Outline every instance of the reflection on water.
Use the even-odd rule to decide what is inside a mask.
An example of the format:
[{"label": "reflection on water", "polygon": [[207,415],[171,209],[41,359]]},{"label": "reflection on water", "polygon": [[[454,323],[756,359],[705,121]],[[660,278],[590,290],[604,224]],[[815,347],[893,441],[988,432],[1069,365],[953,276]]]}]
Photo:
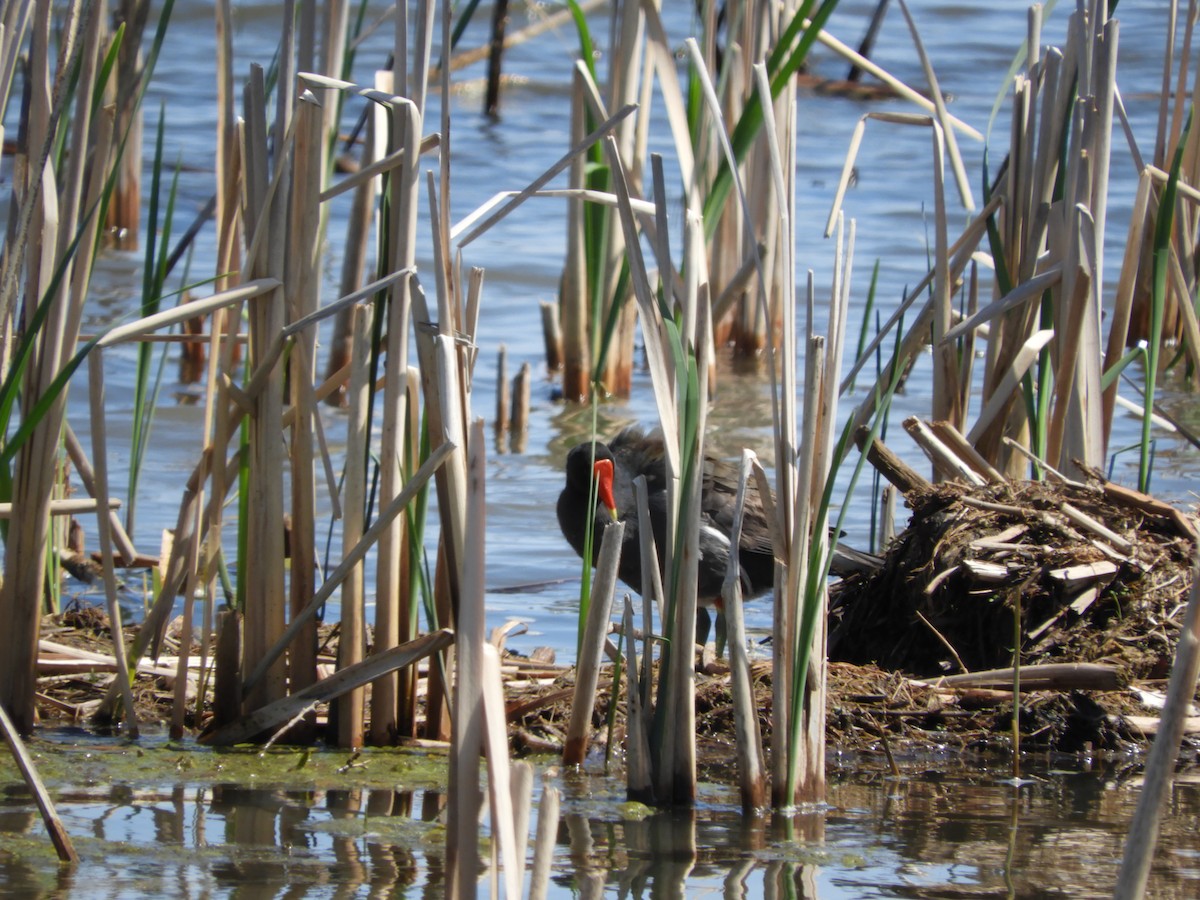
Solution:
[{"label": "reflection on water", "polygon": [[[1014,787],[997,771],[940,758],[895,779],[874,759],[833,757],[828,808],[787,817],[743,817],[730,788],[708,786],[695,810],[658,812],[622,806],[623,788],[617,780],[575,773],[560,779],[564,798],[550,893],[559,897],[797,896],[801,897],[1108,896],[1137,794],[1137,767],[1091,766],[1077,760]],[[102,898],[128,896],[275,898],[295,896],[441,896],[444,890],[443,792],[368,789],[298,790],[184,783],[149,789],[124,785],[62,788],[56,791],[59,810],[84,860],[75,872],[57,867],[33,802],[21,786],[0,788],[0,881],[5,896]],[[1161,836],[1151,882],[1154,897],[1200,896],[1200,853],[1193,828],[1200,811],[1198,781],[1185,775],[1177,783]],[[480,896],[488,895],[487,846],[481,838]]]}]

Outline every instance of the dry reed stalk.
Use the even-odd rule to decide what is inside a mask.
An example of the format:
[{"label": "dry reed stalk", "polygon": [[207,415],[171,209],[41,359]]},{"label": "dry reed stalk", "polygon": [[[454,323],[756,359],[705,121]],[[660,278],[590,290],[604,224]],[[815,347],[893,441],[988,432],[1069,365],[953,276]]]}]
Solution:
[{"label": "dry reed stalk", "polygon": [[[789,507],[787,519],[780,518],[782,538],[787,541],[787,566],[777,589],[773,631],[772,682],[773,686],[771,755],[772,771],[772,804],[776,807],[791,806],[795,801],[794,791],[796,782],[792,748],[803,724],[795,722],[799,701],[797,677],[802,650],[800,644],[803,588],[809,579],[810,558],[807,549],[807,536],[812,528],[813,465],[817,436],[815,431],[825,359],[825,340],[821,337],[811,336],[811,328],[806,349],[801,432],[792,434],[798,451],[791,474],[793,495],[789,504],[787,494],[777,493],[780,508]],[[807,293],[810,312],[813,304],[813,286],[810,274]],[[786,336],[780,351],[786,353],[791,347]],[[791,405],[790,394],[781,398],[782,404]],[[786,435],[777,434],[777,444],[787,439]]]},{"label": "dry reed stalk", "polygon": [[494,428],[496,437],[497,451],[501,453],[505,452],[511,405],[511,390],[508,377],[507,351],[503,342],[498,349],[496,388],[496,404]]},{"label": "dry reed stalk", "polygon": [[972,212],[976,207],[954,133],[954,128],[945,104],[945,99],[913,18],[904,0],[899,0],[899,4],[910,32],[929,87],[929,93],[933,100],[935,118],[942,133],[947,154],[950,159],[956,183],[964,209]]},{"label": "dry reed stalk", "polygon": [[[511,764],[511,791],[514,814],[514,831],[516,858],[518,874],[518,884],[522,884],[524,880],[529,839],[529,828],[533,795],[534,770],[531,764],[525,761],[518,761]],[[502,737],[507,744],[507,727],[502,730]],[[498,677],[497,685],[502,683]]]},{"label": "dry reed stalk", "polygon": [[489,230],[532,196],[539,194],[544,186],[569,167],[573,160],[607,135],[636,110],[636,106],[628,105],[607,118],[580,141],[572,145],[568,152],[518,193],[501,192],[454,225],[448,234],[461,250]]},{"label": "dry reed stalk", "polygon": [[[488,777],[488,788],[493,858],[500,861],[503,872],[506,897],[520,897],[524,866],[519,850],[524,845],[525,835],[517,836],[516,785],[512,778],[502,677],[498,649],[486,641],[482,646],[483,677],[481,702],[484,725],[484,743]],[[486,473],[482,464],[472,467],[472,477],[482,486]],[[480,427],[471,442],[483,448],[482,420],[476,420]],[[482,618],[483,596],[481,592],[478,598]],[[477,564],[483,567],[482,546]]]},{"label": "dry reed stalk", "polygon": [[[653,782],[653,763],[650,752],[647,711],[643,708],[642,693],[635,646],[632,603],[627,593],[624,599],[624,610],[622,620],[622,630],[625,640],[626,700],[626,732],[625,741],[627,800],[651,803],[654,797]],[[649,626],[644,631],[649,632]]]},{"label": "dry reed stalk", "polygon": [[[25,193],[20,206],[18,232],[9,234],[3,274],[2,322],[9,322],[20,265],[25,266],[26,316],[30,326],[36,304],[50,303],[48,315],[38,333],[35,353],[24,374],[22,408],[29,409],[50,391],[61,366],[74,354],[98,225],[95,214],[82,223],[77,215],[81,209],[93,209],[107,174],[103,165],[93,167],[85,183],[80,161],[68,177],[67,192],[77,200],[64,204],[59,217],[58,184],[47,154],[58,128],[63,106],[55,107],[67,71],[73,67],[82,44],[83,51],[72,132],[66,139],[72,158],[86,158],[91,144],[107,158],[112,138],[112,116],[105,112],[91,130],[87,113],[95,86],[97,42],[77,41],[78,7],[69,8],[63,32],[54,94],[52,98],[50,72],[50,3],[39,4],[35,12],[27,77],[30,88],[27,124],[29,146],[42,148],[41,164],[13,182]],[[0,662],[0,703],[8,709],[18,730],[30,731],[34,723],[35,662],[50,521],[49,505],[58,481],[58,451],[66,401],[65,390],[59,393],[14,459],[12,503],[24,513],[10,524],[6,545],[4,578],[0,590],[0,614],[10,629],[9,651]],[[52,271],[61,262],[67,266],[63,279],[52,283]],[[80,239],[73,257],[68,250],[82,224]],[[90,22],[100,15],[94,8],[89,8]]]},{"label": "dry reed stalk", "polygon": [[[583,198],[576,195],[568,199],[566,254],[560,292],[560,317],[563,335],[563,365],[562,388],[565,401],[580,402],[590,397],[592,354],[589,339],[590,306],[587,279]],[[570,127],[569,138],[572,146],[579,146],[586,133],[585,102],[583,98],[587,73],[582,63],[577,61],[572,72]],[[577,154],[572,157],[569,167],[568,184],[572,190],[583,191],[586,185],[584,156]]]},{"label": "dry reed stalk", "polygon": [[1160,727],[1145,765],[1145,780],[1126,841],[1124,854],[1114,894],[1118,898],[1138,898],[1143,896],[1148,878],[1161,815],[1171,787],[1182,738],[1184,722],[1191,704],[1200,670],[1200,563],[1194,567],[1192,588],[1181,627]]},{"label": "dry reed stalk", "polygon": [[548,370],[554,372],[562,369],[562,333],[557,308],[553,303],[542,301],[539,305],[541,314],[542,328],[546,362]]},{"label": "dry reed stalk", "polygon": [[[264,374],[264,388],[253,400],[249,423],[248,497],[246,531],[247,560],[254,560],[245,573],[243,672],[257,664],[283,632],[287,618],[283,539],[284,527],[283,474],[286,462],[278,430],[283,410],[283,371],[273,362]],[[247,234],[254,235],[246,252],[246,268],[250,277],[271,277],[282,282],[286,266],[287,196],[276,186],[288,184],[290,141],[281,139],[286,128],[279,114],[274,125],[274,172],[268,172],[269,160],[264,72],[255,66],[244,94],[245,122],[242,156],[246,169],[243,211]],[[275,355],[272,346],[285,327],[285,293],[280,287],[251,306],[249,319],[251,361],[260,368]],[[247,713],[280,699],[287,694],[285,661],[281,660],[243,696],[243,708]],[[291,31],[291,21],[285,21],[285,37]],[[286,84],[281,72],[279,85]]]},{"label": "dry reed stalk", "polygon": [[[648,490],[645,477],[640,475],[633,482],[637,507],[638,529],[642,584],[650,586],[650,590],[643,593],[644,606],[643,621],[646,642],[643,653],[648,660],[651,654],[649,636],[653,630],[653,611],[657,611],[659,624],[666,622],[666,605],[661,572],[655,561],[661,558],[655,542],[648,504]],[[664,547],[661,552],[670,553],[670,547]]]},{"label": "dry reed stalk", "polygon": [[[217,464],[211,471],[211,494],[214,500],[200,516],[200,510],[205,506],[202,494],[197,497],[193,541],[191,548],[192,559],[201,562],[189,566],[188,597],[194,596],[197,582],[202,588],[204,605],[200,651],[200,675],[195,694],[196,704],[195,721],[201,721],[210,675],[208,664],[209,649],[213,647],[213,682],[215,687],[216,648],[220,638],[213,627],[223,619],[214,615],[214,585],[219,573],[220,537],[226,484],[225,467]],[[230,370],[236,336],[224,341],[226,308],[214,312],[209,336],[203,424],[204,448],[211,458],[216,455],[214,449],[219,446],[223,457],[232,429],[228,417],[217,413],[226,408],[229,399],[217,374]],[[183,724],[183,707],[186,701],[186,679],[185,690],[177,697],[173,714],[180,732]],[[214,694],[214,722],[224,725],[227,700],[218,702]],[[227,684],[233,672],[227,672],[223,677]],[[227,637],[226,648],[232,646]]]},{"label": "dry reed stalk", "polygon": [[956,480],[978,487],[988,483],[986,479],[940,439],[928,425],[915,416],[904,419],[903,426],[916,443],[926,454],[933,464],[934,470],[939,479]]},{"label": "dry reed stalk", "polygon": [[[96,494],[94,470],[69,422],[64,422],[63,431],[64,447],[75,471],[89,495],[94,498]],[[108,516],[113,540],[123,565],[129,566],[138,554],[115,511],[120,502],[110,498],[109,505],[113,511]],[[55,514],[56,507],[61,510],[70,509],[65,505],[76,501],[67,501],[51,502],[51,515]]]},{"label": "dry reed stalk", "polygon": [[935,234],[933,297],[934,311],[932,336],[935,358],[933,385],[933,418],[948,421],[956,428],[964,427],[964,412],[960,403],[961,393],[961,377],[958,348],[941,338],[953,324],[953,300],[949,269],[948,228],[945,200],[944,167],[945,133],[938,121],[930,121],[932,140]]},{"label": "dry reed stalk", "polygon": [[605,527],[602,538],[586,625],[580,642],[570,720],[567,727],[562,759],[565,766],[581,766],[585,760],[591,732],[591,723],[599,677],[599,671],[609,624],[624,531],[624,522],[615,521]]},{"label": "dry reed stalk", "polygon": [[139,101],[140,83],[146,74],[141,70],[142,56],[142,40],[151,5],[150,0],[118,0],[113,16],[114,24],[123,24],[125,28],[117,59],[115,100],[117,133],[123,135],[124,151],[119,160],[111,160],[109,164],[115,164],[117,176],[105,226],[115,237],[116,248],[130,251],[138,249],[141,200],[141,177],[143,154],[143,132],[142,113]]},{"label": "dry reed stalk", "polygon": [[[238,135],[235,89],[232,68],[234,55],[232,44],[232,0],[217,0],[214,6],[214,22],[216,34],[216,89],[217,123],[215,163],[216,167],[216,204],[215,211],[217,256],[215,274],[217,291],[222,290],[239,279],[231,273],[240,272],[241,219],[239,215],[241,164],[240,141]],[[236,324],[230,323],[236,332]]]},{"label": "dry reed stalk", "polygon": [[[420,110],[412,102],[398,98],[377,112],[381,117],[376,133],[390,135],[389,153],[403,149],[403,164],[391,173],[387,183],[389,220],[386,224],[389,243],[384,249],[380,267],[383,271],[411,267],[415,261],[415,251],[418,179],[418,146],[422,120]],[[387,503],[400,492],[403,483],[404,429],[407,401],[404,377],[407,367],[411,297],[410,278],[397,282],[389,292],[387,308],[385,387],[382,402],[382,425],[380,459],[380,503]],[[377,653],[400,643],[408,610],[400,578],[401,564],[407,526],[403,519],[385,533],[378,549],[376,576],[377,591],[375,645]],[[375,743],[388,743],[395,737],[399,712],[399,684],[395,675],[388,675],[372,686],[371,740]],[[386,92],[391,86],[380,72],[377,88]],[[402,90],[400,57],[394,77],[398,89]],[[399,48],[402,25],[397,21],[397,40]]]},{"label": "dry reed stalk", "polygon": [[[321,45],[319,64],[320,71],[332,77],[341,78],[345,65],[345,54],[349,32],[350,0],[331,0],[324,5],[322,26],[318,30]],[[339,117],[342,106],[339,98],[333,98],[334,101],[323,107],[323,129],[326,150],[331,152],[338,139]],[[326,167],[328,172],[330,161],[327,154]],[[305,71],[309,68],[302,65],[301,70]],[[348,293],[348,289],[341,292]]]},{"label": "dry reed stalk", "polygon": [[[184,602],[181,614],[181,627],[179,633],[179,652],[176,665],[172,707],[169,734],[173,740],[183,739],[189,687],[193,687],[188,677],[194,629],[194,609],[199,580],[199,574],[194,561],[198,559],[201,536],[201,523],[203,494],[196,505],[194,529],[189,541],[189,563],[184,588]],[[198,710],[203,710],[203,697],[196,696]],[[211,604],[206,603],[205,618],[208,622]],[[201,721],[198,714],[195,721]],[[210,595],[206,591],[206,600]]]},{"label": "dry reed stalk", "polygon": [[[347,294],[359,288],[363,281],[371,233],[371,224],[376,215],[375,200],[378,190],[378,182],[374,178],[361,181],[354,190],[352,205],[348,216],[346,238],[342,245],[343,253],[340,293]],[[353,357],[352,324],[356,315],[352,306],[343,311],[335,320],[326,370],[328,378]],[[375,116],[368,115],[361,159],[361,169],[369,168],[375,157]],[[344,398],[339,395],[333,395],[328,402],[341,406]],[[326,108],[337,108],[337,102],[329,102]]]},{"label": "dry reed stalk", "polygon": [[319,610],[375,544],[396,518],[415,497],[425,483],[442,465],[455,449],[453,444],[445,442],[432,452],[427,460],[405,485],[403,490],[384,507],[360,540],[343,558],[342,562],[330,573],[303,610],[296,613],[276,643],[265,651],[245,680],[247,690],[256,685],[280,656],[305,622]]},{"label": "dry reed stalk", "polygon": [[[113,545],[110,522],[106,515],[97,515],[97,528],[106,600],[114,657],[117,663],[117,682],[120,687],[124,709],[124,723],[129,736],[136,739],[140,734],[124,640],[124,634],[113,562]],[[95,482],[98,503],[102,509],[108,505],[107,450],[103,353],[96,349],[89,356],[89,399],[93,454],[96,460]],[[181,659],[187,656],[187,644],[181,647]],[[181,680],[186,684],[186,676]]]},{"label": "dry reed stalk", "polygon": [[[96,499],[52,499],[49,504],[49,511],[51,516],[62,516],[96,512],[103,508]],[[2,502],[0,506],[0,519],[12,519],[15,511],[14,505],[9,502]],[[107,503],[107,507],[110,511],[120,509],[121,504],[118,499],[110,497]]]},{"label": "dry reed stalk", "polygon": [[528,427],[530,411],[532,371],[529,362],[524,362],[521,367],[513,382],[513,403],[511,425],[511,433],[512,449],[514,453],[524,453],[528,435]]},{"label": "dry reed stalk", "polygon": [[485,651],[486,637],[485,609],[486,461],[481,420],[473,423],[469,470],[468,514],[465,523],[466,557],[463,561],[460,601],[456,623],[456,645],[454,658],[453,721],[449,766],[450,795],[446,833],[448,897],[465,897],[473,894],[478,866],[478,825],[482,796],[479,775],[479,761],[485,738],[490,746],[496,737],[486,718],[484,687],[488,674]]},{"label": "dry reed stalk", "polygon": [[530,900],[544,900],[548,892],[550,874],[554,851],[557,841],[560,801],[560,792],[548,783],[549,779],[545,777],[540,800],[533,863],[531,871],[529,896]]},{"label": "dry reed stalk", "polygon": [[[864,71],[870,74],[891,89],[898,95],[931,114],[936,113],[936,107],[933,101],[891,74],[823,29],[817,33],[817,41]],[[983,134],[967,123],[949,114],[946,118],[956,131],[981,143],[984,139]],[[805,18],[804,25],[806,29],[811,27],[811,21]]]},{"label": "dry reed stalk", "polygon": [[[370,306],[360,304],[352,308],[351,377],[347,398],[348,416],[345,456],[342,541],[344,554],[361,540],[365,526],[367,470],[366,459],[369,446],[369,408]],[[342,669],[362,661],[365,652],[366,638],[364,599],[364,568],[360,561],[350,569],[341,594],[341,629],[338,647],[338,668]],[[365,690],[355,689],[340,698],[337,707],[337,745],[347,748],[362,747],[364,735]]]},{"label": "dry reed stalk", "polygon": [[[313,421],[321,415],[313,395],[316,361],[316,332],[311,327],[294,336],[288,361],[288,385],[295,415],[291,430],[289,469],[291,504],[289,603],[292,616],[302,609],[316,589],[316,502]],[[298,98],[294,112],[295,136],[292,165],[291,208],[287,249],[289,278],[286,317],[293,324],[318,311],[320,284],[320,217],[319,190],[326,169],[324,111],[307,91]],[[299,632],[289,651],[289,691],[295,693],[316,681],[317,628],[314,620]],[[313,724],[310,718],[307,728],[290,732],[293,739],[304,741]]]},{"label": "dry reed stalk", "polygon": [[[728,633],[728,641],[740,792],[743,812],[749,814],[764,807],[767,798],[766,769],[758,723],[758,707],[755,700],[747,648],[743,614],[738,555],[732,553],[722,590]],[[730,546],[739,546],[745,506],[746,486],[752,470],[753,452],[744,449],[735,504],[734,520],[730,535]]]},{"label": "dry reed stalk", "polygon": [[20,736],[18,728],[0,703],[0,732],[9,748],[27,786],[39,808],[45,826],[61,862],[75,864],[80,859],[69,835],[55,809],[52,798],[38,774],[33,760]]}]

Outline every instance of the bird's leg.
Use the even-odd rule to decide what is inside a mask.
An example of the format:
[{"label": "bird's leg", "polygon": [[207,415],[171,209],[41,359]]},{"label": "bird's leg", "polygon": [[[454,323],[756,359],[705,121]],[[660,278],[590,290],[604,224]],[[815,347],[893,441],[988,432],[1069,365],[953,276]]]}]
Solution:
[{"label": "bird's leg", "polygon": [[[710,614],[708,608],[701,606],[697,606],[696,615],[696,641],[699,646],[703,647],[707,642],[712,623]],[[719,627],[723,625],[723,615],[718,613],[718,619]]]}]

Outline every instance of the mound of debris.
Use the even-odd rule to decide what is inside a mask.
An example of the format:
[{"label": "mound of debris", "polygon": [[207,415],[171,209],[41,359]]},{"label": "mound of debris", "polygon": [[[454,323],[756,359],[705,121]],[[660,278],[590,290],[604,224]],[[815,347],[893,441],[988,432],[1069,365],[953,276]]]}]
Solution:
[{"label": "mound of debris", "polygon": [[893,541],[879,570],[842,579],[831,595],[830,657],[926,677],[1014,665],[1014,642],[1019,638],[1021,664],[1102,663],[1118,667],[1124,680],[1165,678],[1173,658],[1180,618],[1190,590],[1197,540],[1195,521],[1176,508],[1141,493],[1093,478],[1090,482],[997,482],[969,486],[958,483],[923,486],[906,492],[912,515],[906,530]]}]

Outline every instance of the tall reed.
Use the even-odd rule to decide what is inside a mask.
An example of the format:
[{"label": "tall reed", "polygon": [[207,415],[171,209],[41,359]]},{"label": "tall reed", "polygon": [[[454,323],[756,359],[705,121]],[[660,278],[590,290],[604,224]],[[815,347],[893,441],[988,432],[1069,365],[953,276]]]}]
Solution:
[{"label": "tall reed", "polygon": [[[8,234],[0,274],[0,343],[5,348],[0,410],[7,436],[0,457],[0,493],[24,512],[10,523],[6,536],[5,576],[0,591],[0,610],[11,627],[11,646],[0,664],[0,698],[20,730],[28,731],[34,722],[34,663],[39,622],[48,582],[57,585],[57,572],[47,570],[50,502],[60,478],[59,451],[69,376],[80,360],[73,359],[104,208],[113,189],[114,172],[127,135],[115,132],[113,111],[93,105],[112,70],[102,63],[122,46],[121,30],[106,47],[100,39],[103,16],[96,4],[69,6],[63,20],[57,60],[51,60],[52,6],[46,1],[33,6],[31,18],[10,18],[15,30],[4,48],[7,93],[25,29],[29,28],[30,52],[25,74],[30,94],[21,129],[26,139],[14,167],[13,228]],[[146,61],[146,74],[152,71],[170,14],[168,2]],[[125,86],[137,107],[146,87],[144,82]],[[21,427],[10,433],[8,427],[15,404],[22,410]],[[17,300],[21,284],[28,301],[21,321],[17,321]],[[65,147],[66,155],[54,156],[52,149]]]}]

